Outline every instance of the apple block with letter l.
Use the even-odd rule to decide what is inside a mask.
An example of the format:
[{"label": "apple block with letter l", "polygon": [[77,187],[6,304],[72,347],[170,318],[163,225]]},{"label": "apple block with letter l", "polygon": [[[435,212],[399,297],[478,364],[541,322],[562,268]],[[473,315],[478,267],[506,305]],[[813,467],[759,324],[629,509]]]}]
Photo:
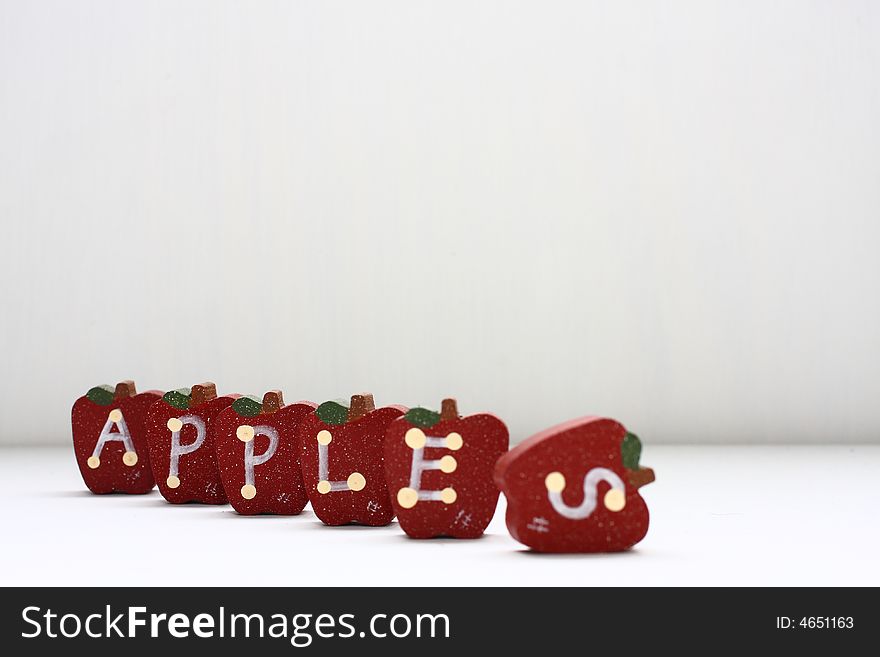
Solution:
[{"label": "apple block with letter l", "polygon": [[404,407],[394,406],[375,408],[372,394],[352,395],[349,408],[335,401],[325,402],[302,421],[298,434],[303,481],[315,514],[325,524],[334,526],[355,523],[372,526],[385,526],[393,520],[394,512],[385,479],[384,466],[384,439],[388,425],[407,411]]}]

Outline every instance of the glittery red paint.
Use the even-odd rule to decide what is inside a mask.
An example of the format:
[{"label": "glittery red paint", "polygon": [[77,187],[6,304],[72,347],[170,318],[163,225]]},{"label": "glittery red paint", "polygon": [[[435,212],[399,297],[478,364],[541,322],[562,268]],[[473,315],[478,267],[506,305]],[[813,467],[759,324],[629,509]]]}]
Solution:
[{"label": "glittery red paint", "polygon": [[[115,393],[107,386],[99,403],[90,399],[88,395],[79,398],[72,407],[72,435],[77,464],[87,487],[94,493],[101,494],[116,492],[134,494],[146,494],[154,488],[154,480],[150,466],[146,437],[145,423],[148,410],[162,395],[161,391],[152,390],[135,395],[134,383],[124,382],[116,387]],[[128,465],[122,460],[127,450],[124,441],[118,440],[126,430],[137,458],[133,465]],[[97,467],[89,467],[89,459],[93,456],[103,429],[108,423],[110,439],[105,441],[96,458]],[[108,420],[113,411],[121,412],[121,422],[117,423]]]},{"label": "glittery red paint", "polygon": [[[649,511],[637,488],[653,480],[653,471],[647,468],[625,468],[621,449],[625,438],[632,437],[620,423],[610,419],[588,417],[570,421],[546,430],[524,441],[499,460],[495,472],[495,481],[508,500],[506,524],[513,538],[537,551],[546,552],[608,552],[625,550],[639,542],[648,533]],[[558,483],[564,479],[564,485],[554,505],[547,481]],[[621,482],[624,489],[608,494],[613,487],[608,479]],[[593,483],[586,476],[594,470],[595,477],[605,477]],[[588,503],[594,495],[595,505]],[[582,517],[567,517],[565,513]]]},{"label": "glittery red paint", "polygon": [[[362,396],[370,400],[364,414],[357,414],[356,419],[345,418],[348,409],[332,402],[343,415],[339,421],[326,422],[321,419],[320,412],[328,404],[322,404],[316,411],[304,419],[298,432],[300,456],[304,484],[315,515],[326,525],[341,525],[353,523],[374,526],[388,525],[395,516],[384,477],[384,437],[388,425],[405,412],[406,408],[394,406],[373,409],[372,396]],[[325,440],[329,433],[330,441],[326,446],[326,478],[321,477],[321,446],[318,441],[319,433]],[[354,473],[358,473],[363,479],[363,489],[355,490],[347,486],[347,482],[360,480]],[[331,485],[335,489],[320,493],[321,487]],[[353,397],[352,411],[355,406]]]},{"label": "glittery red paint", "polygon": [[[390,494],[401,528],[412,538],[450,537],[459,538],[476,538],[482,535],[494,514],[500,492],[492,479],[495,463],[508,449],[508,430],[501,420],[489,413],[459,417],[453,400],[445,400],[443,414],[416,409],[391,423],[386,433],[385,446],[385,472]],[[448,404],[453,409],[445,413]]]},{"label": "glittery red paint", "polygon": [[[227,500],[220,477],[212,432],[214,421],[221,411],[232,403],[239,395],[218,396],[214,393],[196,398],[195,386],[191,403],[184,402],[184,407],[175,407],[166,401],[172,393],[168,393],[151,407],[147,419],[147,439],[149,446],[151,466],[160,492],[168,502],[176,504],[190,502],[198,502],[208,504],[225,504]],[[203,441],[199,447],[192,452],[180,455],[177,461],[177,487],[170,487],[172,452],[172,432],[167,424],[172,419],[201,422],[205,430]],[[184,424],[179,433],[179,443],[184,447],[191,447],[198,439],[198,429],[190,424]]]},{"label": "glittery red paint", "polygon": [[[257,415],[239,414],[235,404],[223,409],[214,424],[214,438],[220,474],[227,497],[238,514],[249,515],[262,514],[295,515],[301,512],[308,500],[302,479],[296,434],[300,422],[317,408],[313,402],[297,402],[277,409],[258,402]],[[277,440],[274,452],[266,462],[251,466],[252,482],[246,481],[246,463],[247,443],[237,434],[240,426],[257,430],[253,440],[252,452],[257,458],[268,453],[272,445],[269,435],[272,430]],[[249,438],[250,432],[243,432],[243,438]]]}]

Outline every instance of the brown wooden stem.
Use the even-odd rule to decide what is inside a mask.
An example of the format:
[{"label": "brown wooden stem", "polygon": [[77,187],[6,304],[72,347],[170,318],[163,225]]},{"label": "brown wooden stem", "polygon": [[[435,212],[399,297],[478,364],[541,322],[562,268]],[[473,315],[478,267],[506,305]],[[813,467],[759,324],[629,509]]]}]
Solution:
[{"label": "brown wooden stem", "polygon": [[655,481],[655,475],[653,469],[645,467],[642,467],[637,470],[628,470],[628,479],[630,484],[637,489],[654,481]]},{"label": "brown wooden stem", "polygon": [[351,398],[348,417],[348,422],[352,422],[357,420],[371,412],[375,409],[373,394],[367,393],[353,395]]},{"label": "brown wooden stem", "polygon": [[204,382],[204,383],[193,385],[191,389],[190,404],[191,408],[207,402],[217,397],[216,386],[213,382]]},{"label": "brown wooden stem", "polygon": [[114,395],[114,400],[120,400],[134,396],[136,393],[135,383],[131,380],[124,380],[116,384]]},{"label": "brown wooden stem", "polygon": [[280,390],[272,390],[266,392],[263,397],[262,406],[262,412],[265,414],[273,413],[281,409],[284,405],[282,391]]},{"label": "brown wooden stem", "polygon": [[458,412],[456,399],[452,398],[448,398],[441,401],[440,421],[446,421],[458,419],[460,417]]}]

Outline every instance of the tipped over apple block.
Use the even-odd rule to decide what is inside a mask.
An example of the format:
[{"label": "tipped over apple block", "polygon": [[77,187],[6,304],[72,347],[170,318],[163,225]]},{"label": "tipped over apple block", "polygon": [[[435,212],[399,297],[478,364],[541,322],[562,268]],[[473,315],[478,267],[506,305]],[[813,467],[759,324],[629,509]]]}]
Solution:
[{"label": "tipped over apple block", "polygon": [[639,492],[640,487],[655,480],[653,470],[640,466],[641,444],[637,435],[628,432],[617,420],[586,416],[545,430],[518,445],[499,460],[495,470],[495,481],[507,499],[506,524],[513,538],[539,552],[614,552],[628,549],[643,539],[649,527],[649,510]]}]

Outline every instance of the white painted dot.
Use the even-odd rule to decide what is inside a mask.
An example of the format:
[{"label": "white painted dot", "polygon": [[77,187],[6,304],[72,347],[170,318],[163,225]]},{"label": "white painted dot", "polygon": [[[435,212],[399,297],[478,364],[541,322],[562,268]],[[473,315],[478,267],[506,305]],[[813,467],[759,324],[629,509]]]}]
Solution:
[{"label": "white painted dot", "polygon": [[321,445],[329,445],[332,440],[332,434],[327,430],[320,430],[317,435],[317,442]]},{"label": "white painted dot", "polygon": [[255,433],[254,428],[249,425],[240,425],[236,430],[236,435],[239,440],[246,443],[254,439]]},{"label": "white painted dot", "polygon": [[448,474],[454,472],[457,468],[457,461],[453,456],[449,455],[444,455],[440,460],[440,467],[441,471]]},{"label": "white painted dot", "polygon": [[408,430],[405,435],[405,444],[412,449],[423,449],[426,443],[426,437],[423,431],[420,428],[414,427]]},{"label": "white painted dot", "polygon": [[357,492],[363,490],[366,485],[366,479],[360,472],[355,472],[348,476],[347,483],[350,490]]},{"label": "white painted dot", "polygon": [[623,509],[626,504],[626,498],[623,490],[612,488],[606,494],[604,498],[604,504],[611,512],[617,512]]},{"label": "white painted dot", "polygon": [[459,450],[463,445],[463,439],[461,435],[457,432],[452,432],[447,435],[445,440],[447,448],[453,451]]},{"label": "white painted dot", "polygon": [[443,503],[448,504],[452,504],[456,501],[457,497],[456,491],[453,488],[449,487],[441,490],[441,499]]},{"label": "white painted dot", "polygon": [[167,422],[167,428],[172,432],[178,432],[182,429],[183,425],[182,421],[178,418],[170,418]]},{"label": "white painted dot", "polygon": [[545,479],[545,486],[548,491],[558,493],[564,490],[566,484],[564,474],[555,471],[548,474]]},{"label": "white painted dot", "polygon": [[397,494],[397,501],[400,506],[405,509],[409,509],[415,506],[418,501],[418,492],[412,488],[404,487],[399,490]]}]

